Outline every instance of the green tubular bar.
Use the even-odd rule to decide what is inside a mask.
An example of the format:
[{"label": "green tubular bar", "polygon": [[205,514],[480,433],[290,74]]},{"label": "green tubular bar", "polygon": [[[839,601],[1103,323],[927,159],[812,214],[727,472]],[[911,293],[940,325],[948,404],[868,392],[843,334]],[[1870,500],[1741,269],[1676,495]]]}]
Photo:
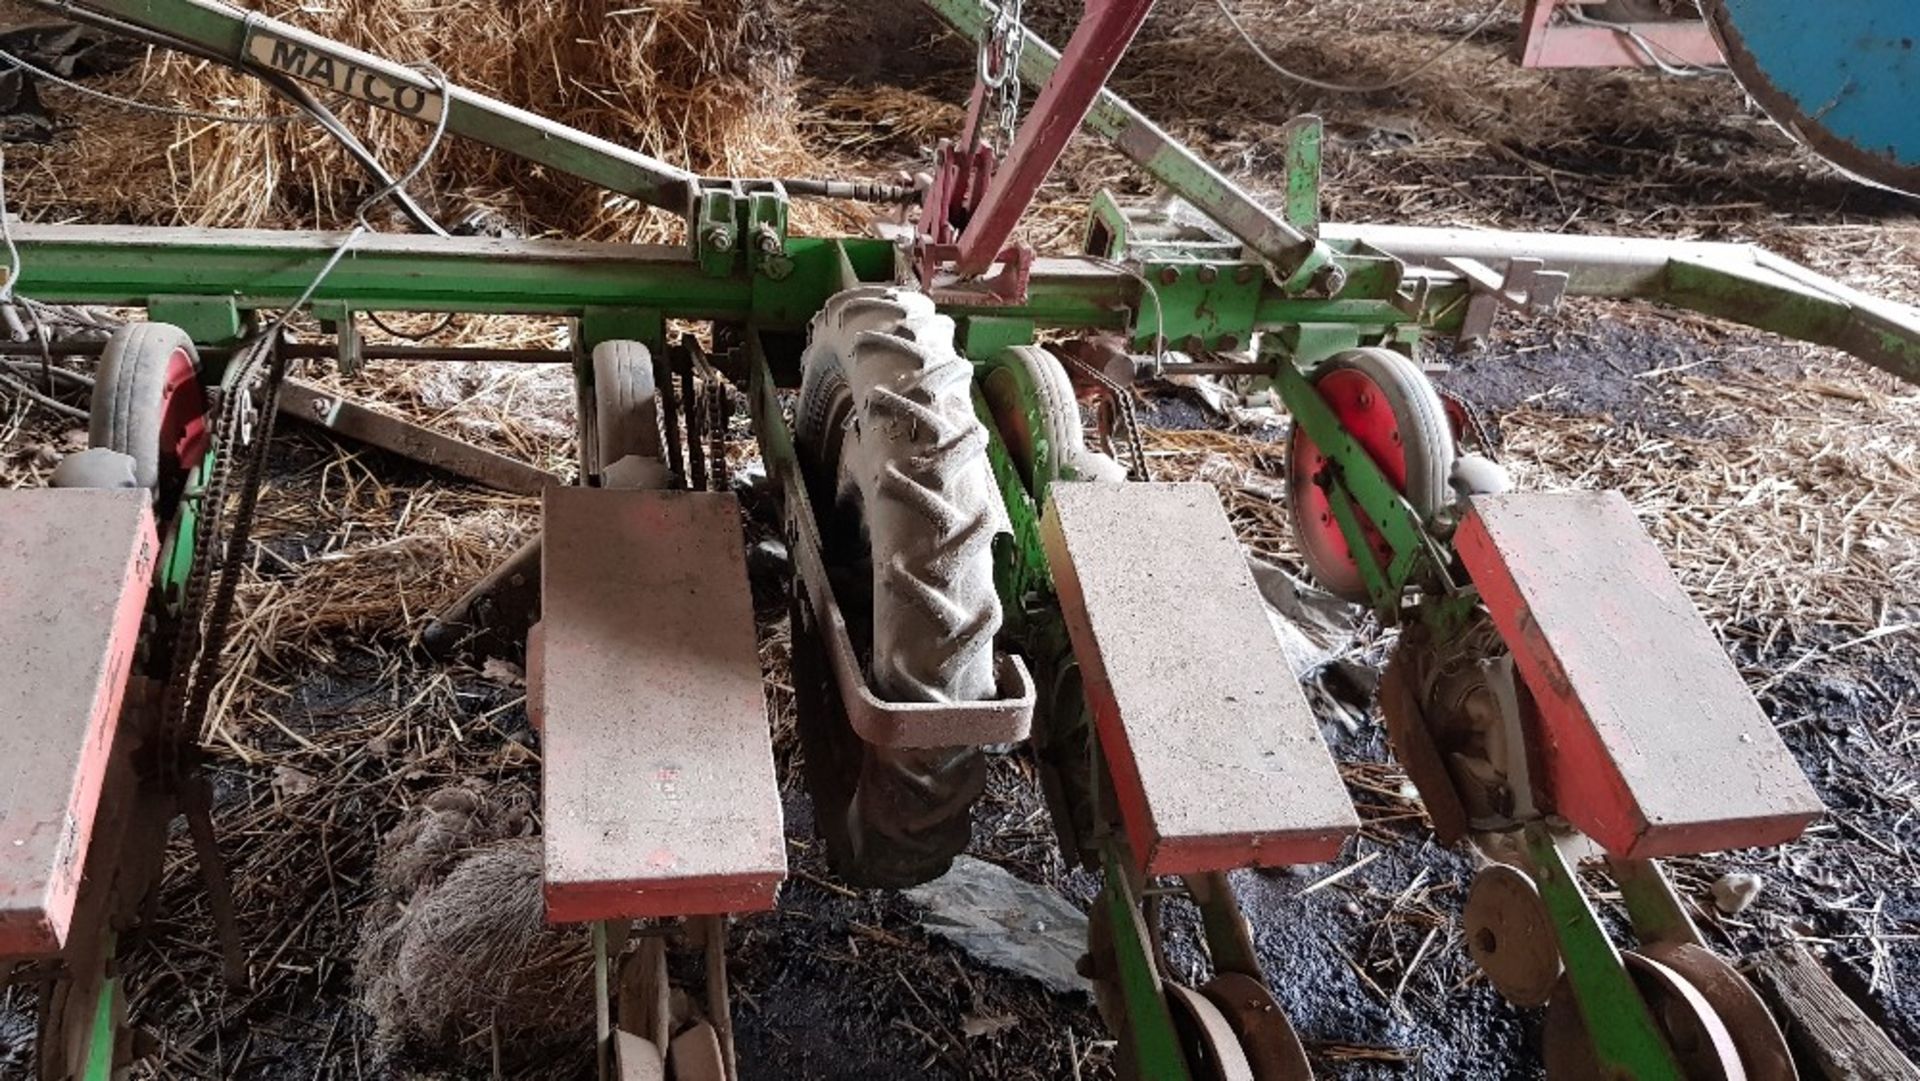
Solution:
[{"label": "green tubular bar", "polygon": [[[886,241],[861,238],[788,238],[785,247],[792,268],[778,281],[743,268],[714,277],[682,248],[548,240],[504,240],[383,234],[361,238],[313,293],[313,300],[363,311],[443,311],[573,316],[595,308],[649,308],[669,318],[750,321],[766,329],[799,330],[842,285],[848,265],[861,281],[891,280],[895,252]],[[261,230],[24,225],[14,229],[23,262],[20,292],[46,302],[142,307],[160,298],[228,298],[240,309],[284,307],[302,294],[342,241],[344,234]],[[1270,283],[1254,289],[1233,281],[1230,264],[1209,283],[1192,272],[1162,300],[1169,336],[1201,335],[1216,345],[1228,336],[1245,345],[1255,330],[1280,328],[1302,320],[1376,328],[1417,321],[1423,312],[1402,312],[1384,299],[1285,302]],[[1079,258],[1036,260],[1026,302],[953,309],[971,321],[1014,320],[1045,327],[1141,332],[1136,325],[1156,310],[1136,278]],[[1434,311],[1462,291],[1434,291]]]},{"label": "green tubular bar", "polygon": [[1128,870],[1131,865],[1118,840],[1111,840],[1101,847],[1105,884],[1095,903],[1105,905],[1107,918],[1111,921],[1111,943],[1116,977],[1128,1017],[1128,1032],[1119,1035],[1132,1043],[1135,1064],[1141,1077],[1165,1081],[1187,1081],[1191,1076],[1153,958],[1151,943]]},{"label": "green tubular bar", "polygon": [[1581,889],[1576,872],[1544,825],[1535,822],[1525,828],[1524,841],[1531,870],[1551,920],[1573,992],[1600,1065],[1614,1076],[1641,1081],[1681,1081],[1682,1074],[1644,999]]}]

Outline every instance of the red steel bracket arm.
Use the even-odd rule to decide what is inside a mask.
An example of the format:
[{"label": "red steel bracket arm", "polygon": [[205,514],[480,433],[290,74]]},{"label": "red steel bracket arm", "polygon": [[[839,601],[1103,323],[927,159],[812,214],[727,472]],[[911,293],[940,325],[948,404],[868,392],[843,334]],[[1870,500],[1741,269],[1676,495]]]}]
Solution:
[{"label": "red steel bracket arm", "polygon": [[1057,67],[1035,101],[1005,161],[996,170],[962,234],[955,269],[961,277],[977,277],[991,268],[1071,137],[1085,119],[1152,7],[1155,0],[1086,0],[1086,10]]}]

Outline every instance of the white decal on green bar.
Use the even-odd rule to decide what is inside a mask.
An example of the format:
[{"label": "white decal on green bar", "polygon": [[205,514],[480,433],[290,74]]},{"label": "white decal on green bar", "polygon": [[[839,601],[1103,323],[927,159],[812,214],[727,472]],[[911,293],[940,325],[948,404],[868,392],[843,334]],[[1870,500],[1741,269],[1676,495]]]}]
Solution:
[{"label": "white decal on green bar", "polygon": [[294,41],[257,28],[249,33],[244,47],[247,58],[262,66],[423,122],[438,122],[445,108],[445,95],[428,88],[399,82],[313,44]]}]

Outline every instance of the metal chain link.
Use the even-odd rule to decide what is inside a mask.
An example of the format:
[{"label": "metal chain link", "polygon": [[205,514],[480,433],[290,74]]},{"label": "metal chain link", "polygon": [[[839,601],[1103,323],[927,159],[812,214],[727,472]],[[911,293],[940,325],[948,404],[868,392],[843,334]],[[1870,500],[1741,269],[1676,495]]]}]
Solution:
[{"label": "metal chain link", "polygon": [[[191,559],[179,607],[182,617],[175,633],[169,678],[162,701],[163,746],[172,749],[197,742],[201,733],[184,730],[204,717],[217,675],[218,651],[225,643],[225,619],[231,608],[274,417],[274,407],[284,366],[272,337],[260,336],[237,352],[229,363],[234,366],[215,393],[216,405],[212,441],[215,451],[213,469],[203,482]],[[222,529],[235,460],[244,450],[247,464],[241,478],[242,505],[230,531]],[[226,553],[216,576],[213,555],[224,543]],[[210,587],[216,591],[212,611],[204,605]],[[264,409],[264,421],[256,424],[251,414]],[[257,405],[256,391],[264,395]]]},{"label": "metal chain link", "polygon": [[1025,32],[1022,20],[1022,0],[1003,0],[996,9],[993,23],[982,40],[979,58],[979,78],[991,93],[998,123],[999,150],[1003,152],[1011,146],[1018,128],[1021,87],[1019,68],[1024,46]]},{"label": "metal chain link", "polygon": [[1131,389],[1118,384],[1092,364],[1080,358],[1063,352],[1057,354],[1099,388],[1115,403],[1124,437],[1128,442],[1133,463],[1129,470],[1129,479],[1145,482],[1153,479],[1138,420]]}]

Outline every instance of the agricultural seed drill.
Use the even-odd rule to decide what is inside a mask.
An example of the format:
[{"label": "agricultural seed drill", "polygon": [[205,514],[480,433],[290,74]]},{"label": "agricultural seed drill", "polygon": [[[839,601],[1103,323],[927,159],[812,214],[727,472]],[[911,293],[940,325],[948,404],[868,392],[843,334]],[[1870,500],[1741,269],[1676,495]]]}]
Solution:
[{"label": "agricultural seed drill", "polygon": [[[0,629],[19,688],[0,700],[0,953],[8,976],[46,988],[37,1057],[43,1078],[109,1077],[132,1053],[114,955],[153,883],[166,821],[186,815],[219,916],[227,904],[196,740],[207,711],[275,412],[289,363],[305,356],[461,359],[467,351],[364,346],[354,322],[370,312],[510,312],[572,319],[580,483],[545,491],[542,536],[442,618],[447,635],[528,616],[529,710],[542,733],[547,918],[593,924],[603,1069],[622,1078],[734,1078],[725,969],[726,916],[771,907],[787,868],[737,507],[719,479],[728,383],[743,388],[791,538],[794,667],[808,784],[835,868],[854,884],[902,887],[936,877],[964,845],[988,747],[1030,740],[1066,854],[1103,873],[1085,961],[1127,1077],[1266,1080],[1308,1077],[1306,1056],[1268,989],[1226,871],[1331,859],[1358,822],[1211,488],[1146,481],[1126,384],[1143,374],[1243,374],[1268,381],[1293,418],[1286,486],[1299,547],[1315,580],[1401,629],[1381,698],[1392,743],[1443,840],[1474,843],[1490,857],[1464,911],[1469,948],[1492,983],[1517,1004],[1541,1007],[1553,1077],[1792,1078],[1781,1031],[1743,978],[1704,946],[1658,866],[1659,857],[1791,840],[1821,811],[1809,786],[1620,496],[1513,493],[1492,464],[1460,448],[1471,426],[1415,359],[1430,336],[1483,336],[1499,312],[1546,310],[1566,294],[1651,299],[1838,348],[1920,382],[1920,317],[1746,246],[1321,224],[1317,120],[1288,129],[1283,206],[1267,209],[1104,88],[1152,0],[1095,0],[1062,54],[982,0],[927,0],[983,52],[967,120],[918,189],[834,181],[704,179],[397,64],[209,0],[92,0],[50,5],[63,16],[254,73],[350,141],[315,90],[367,102],[685,216],[685,246],[191,229],[17,226],[19,297],[146,309],[150,320],[117,331],[100,354],[88,449],[62,463],[49,490],[0,492]],[[1081,256],[1043,259],[1010,238],[1036,190],[1076,128],[1105,137],[1194,212],[1147,212],[1096,199]],[[815,196],[917,202],[918,225],[880,238],[790,236],[790,201]],[[1200,908],[1213,977],[1192,989],[1160,971],[1151,891],[1184,890]],[[673,1019],[661,941],[634,921],[679,922],[709,953],[702,1020]],[[1632,946],[1615,944],[1574,872],[1588,850],[1603,852],[1631,917]],[[306,307],[333,342],[295,342],[272,313]],[[363,152],[384,193],[426,227],[432,220]],[[668,336],[668,320],[707,323],[710,336]],[[1736,24],[1754,3],[1709,3]]]}]

